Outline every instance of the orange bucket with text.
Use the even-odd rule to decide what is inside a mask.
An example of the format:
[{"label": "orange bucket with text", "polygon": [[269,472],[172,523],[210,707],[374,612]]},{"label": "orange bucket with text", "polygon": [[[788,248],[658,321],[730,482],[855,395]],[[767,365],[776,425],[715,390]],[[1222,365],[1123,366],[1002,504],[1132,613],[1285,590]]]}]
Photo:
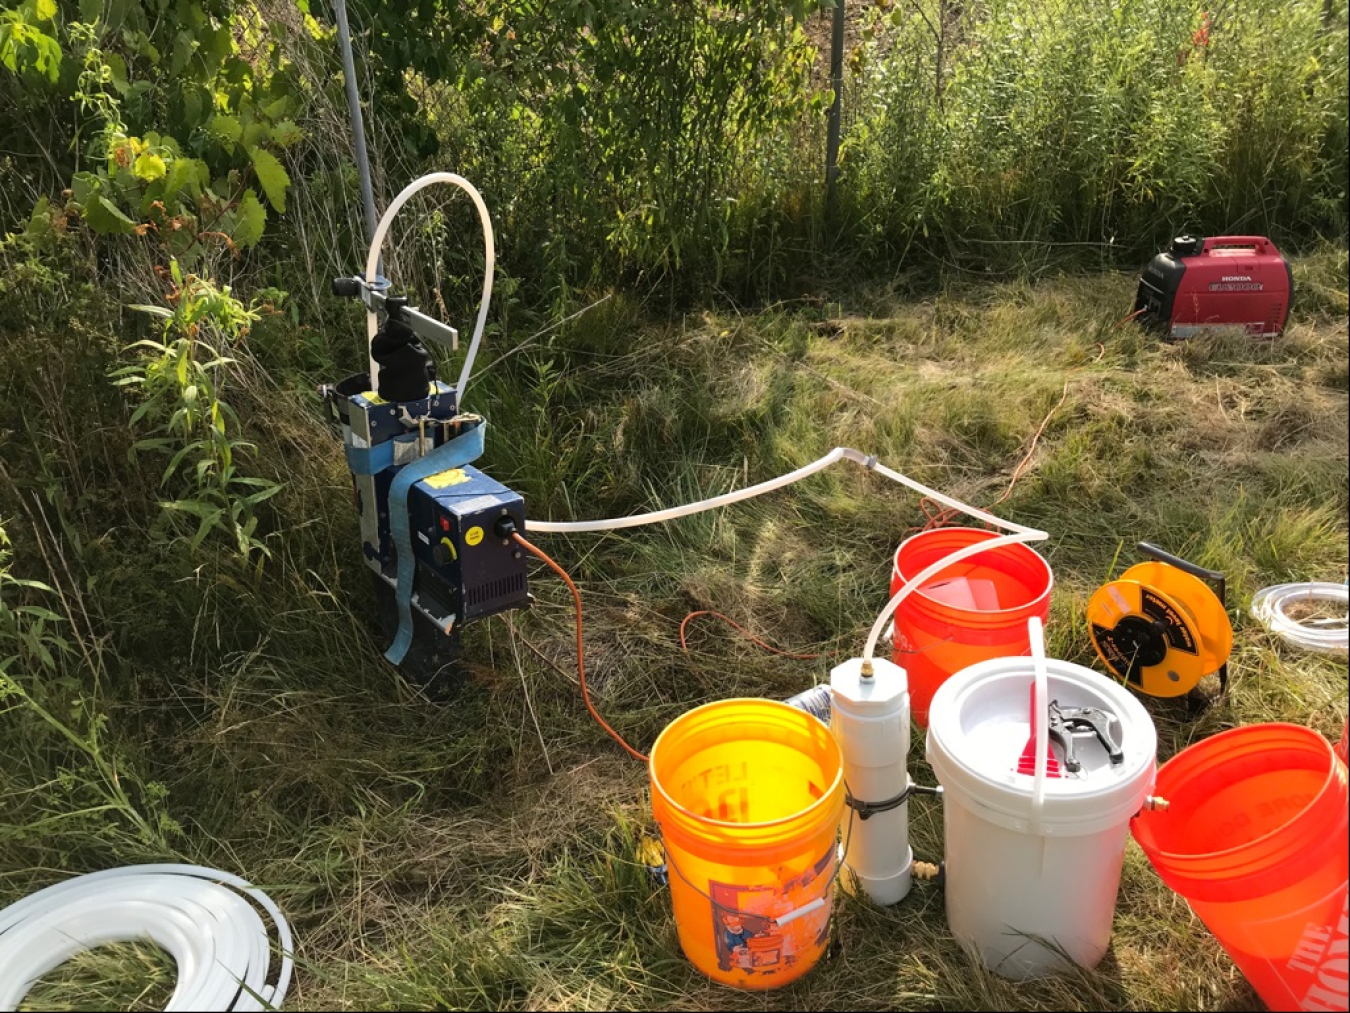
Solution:
[{"label": "orange bucket with text", "polygon": [[1165,883],[1185,898],[1271,1010],[1346,1011],[1348,1004],[1347,878],[1350,871],[1350,839],[1347,835],[1347,771],[1323,735],[1292,724],[1263,724],[1224,731],[1184,750],[1159,768],[1154,793],[1169,802],[1167,810],[1143,810],[1131,821],[1132,833]]},{"label": "orange bucket with text", "polygon": [[[906,670],[913,718],[920,727],[927,727],[928,707],[936,690],[950,676],[980,661],[1031,654],[1026,621],[1033,615],[1047,621],[1053,578],[1049,564],[1036,551],[1017,543],[974,555],[940,571],[901,603],[894,615],[893,662]],[[892,598],[909,579],[955,550],[998,537],[999,532],[961,527],[927,530],[905,540],[896,551],[890,588]]]},{"label": "orange bucket with text", "polygon": [[751,989],[775,988],[799,978],[815,965],[826,948],[837,860],[837,831],[846,805],[840,747],[826,726],[809,713],[783,703],[762,699],[729,699],[692,709],[669,724],[652,747],[649,760],[653,812],[666,849],[673,912],[683,952],[699,970],[720,983]]}]

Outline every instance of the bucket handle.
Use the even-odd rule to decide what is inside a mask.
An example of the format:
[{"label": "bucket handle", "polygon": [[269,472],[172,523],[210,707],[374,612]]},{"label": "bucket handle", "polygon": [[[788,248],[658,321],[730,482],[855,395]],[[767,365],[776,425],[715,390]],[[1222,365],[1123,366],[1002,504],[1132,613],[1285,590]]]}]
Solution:
[{"label": "bucket handle", "polygon": [[1048,680],[1043,625],[1038,615],[1028,618],[1028,629],[1034,673],[1034,689],[1032,705],[1035,711],[1032,716],[1035,722],[1035,757],[1032,793],[1032,827],[1037,834],[1041,833],[1047,763],[1049,722],[1048,703]]},{"label": "bucket handle", "polygon": [[[802,905],[772,919],[775,924],[780,927],[808,914],[812,913],[825,906],[827,897],[842,872],[849,850],[856,810],[849,808],[849,819],[842,852],[836,858],[834,870],[826,881],[821,895]],[[719,909],[731,912],[736,910],[718,902],[708,893],[694,884],[686,875],[675,860],[671,851],[665,844],[661,823],[656,823],[657,836],[661,839],[667,863],[676,873],[682,881],[700,896],[707,900],[715,911]],[[847,783],[844,790],[848,792]]]}]

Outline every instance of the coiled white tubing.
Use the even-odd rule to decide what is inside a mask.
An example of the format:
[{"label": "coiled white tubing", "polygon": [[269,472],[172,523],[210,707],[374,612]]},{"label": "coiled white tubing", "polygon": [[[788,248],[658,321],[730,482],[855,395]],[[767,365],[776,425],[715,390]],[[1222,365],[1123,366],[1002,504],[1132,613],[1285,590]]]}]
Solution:
[{"label": "coiled white tubing", "polygon": [[1251,614],[1269,629],[1291,644],[1309,651],[1345,655],[1350,651],[1350,629],[1345,618],[1333,619],[1320,624],[1301,622],[1290,617],[1286,610],[1291,603],[1313,601],[1339,603],[1350,609],[1350,586],[1327,582],[1309,582],[1276,585],[1259,590],[1252,600]]},{"label": "coiled white tubing", "polygon": [[[110,943],[149,939],[167,951],[177,963],[177,985],[165,1011],[258,1011],[280,1007],[293,974],[292,935],[283,914],[270,898],[237,876],[203,867],[177,864],[149,864],[117,868],[80,876],[46,888],[0,910],[0,1011],[15,1011],[38,979],[79,953]],[[276,930],[281,957],[275,983],[267,983],[272,963],[271,938],[259,908],[270,918]]]}]

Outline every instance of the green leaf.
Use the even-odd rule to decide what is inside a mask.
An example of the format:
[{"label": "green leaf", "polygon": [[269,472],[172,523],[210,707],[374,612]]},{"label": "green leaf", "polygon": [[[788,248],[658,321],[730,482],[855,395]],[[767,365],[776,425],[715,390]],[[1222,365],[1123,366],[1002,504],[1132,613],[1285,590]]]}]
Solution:
[{"label": "green leaf", "polygon": [[79,172],[74,175],[72,182],[72,201],[81,206],[85,206],[93,196],[97,194],[101,187],[102,182],[98,176],[91,172]]},{"label": "green leaf", "polygon": [[270,152],[260,148],[254,148],[250,152],[255,172],[269,203],[280,213],[285,213],[285,203],[286,191],[290,183],[290,178],[280,161]]},{"label": "green leaf", "polygon": [[144,304],[129,304],[127,308],[132,310],[149,314],[158,317],[169,319],[173,316],[172,312],[163,307],[159,306]]},{"label": "green leaf", "polygon": [[52,231],[49,200],[45,195],[40,197],[30,217],[25,230],[25,235],[32,237],[49,235]]},{"label": "green leaf", "polygon": [[249,123],[244,127],[241,138],[241,143],[246,147],[251,149],[261,142],[267,139],[270,134],[270,128],[264,123],[257,120]]},{"label": "green leaf", "polygon": [[247,248],[254,246],[262,237],[267,221],[267,213],[253,188],[247,188],[237,210],[237,216],[232,238],[242,247]]},{"label": "green leaf", "polygon": [[35,16],[40,20],[50,21],[54,18],[57,12],[57,5],[55,0],[35,0],[34,7]]},{"label": "green leaf", "polygon": [[97,234],[126,234],[135,230],[137,224],[107,198],[99,195],[92,195],[83,208],[85,220]]},{"label": "green leaf", "polygon": [[165,183],[164,194],[166,198],[172,198],[176,196],[198,178],[198,171],[200,164],[197,160],[188,158],[177,158],[170,165]]},{"label": "green leaf", "polygon": [[206,129],[211,135],[227,145],[231,146],[237,143],[242,133],[242,126],[237,117],[217,114],[211,117],[206,125]]},{"label": "green leaf", "polygon": [[298,142],[303,138],[303,133],[296,123],[291,120],[287,119],[278,122],[272,126],[270,132],[272,140],[282,148]]},{"label": "green leaf", "polygon": [[162,178],[166,175],[167,167],[163,158],[150,152],[145,152],[138,156],[133,165],[133,174],[138,178],[147,182],[151,182]]}]

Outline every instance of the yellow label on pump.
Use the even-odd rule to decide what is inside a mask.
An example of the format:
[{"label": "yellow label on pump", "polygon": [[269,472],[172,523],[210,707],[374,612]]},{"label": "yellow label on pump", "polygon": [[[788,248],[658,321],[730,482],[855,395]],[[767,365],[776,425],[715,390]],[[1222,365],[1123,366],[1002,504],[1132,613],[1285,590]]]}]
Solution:
[{"label": "yellow label on pump", "polygon": [[468,482],[470,478],[463,469],[456,468],[444,471],[430,476],[422,481],[432,488],[441,489]]},{"label": "yellow label on pump", "polygon": [[469,546],[476,546],[482,542],[484,536],[484,532],[482,528],[478,526],[470,527],[465,533],[464,538],[465,543]]}]

